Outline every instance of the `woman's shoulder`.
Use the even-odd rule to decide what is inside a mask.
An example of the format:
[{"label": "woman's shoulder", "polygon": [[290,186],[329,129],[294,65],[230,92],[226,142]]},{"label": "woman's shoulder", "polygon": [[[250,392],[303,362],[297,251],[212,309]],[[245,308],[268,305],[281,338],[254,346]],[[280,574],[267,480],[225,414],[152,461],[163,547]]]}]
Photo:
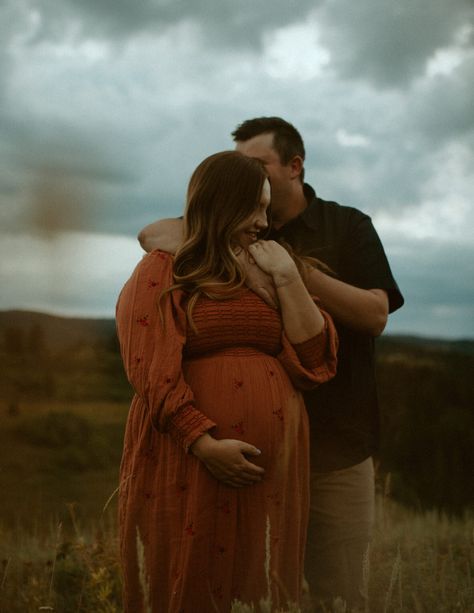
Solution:
[{"label": "woman's shoulder", "polygon": [[172,267],[174,260],[174,256],[168,252],[163,251],[159,249],[156,249],[148,253],[144,254],[141,260],[138,264],[139,267],[160,267],[165,268]]},{"label": "woman's shoulder", "polygon": [[174,260],[174,255],[158,248],[144,255],[144,258],[151,257],[160,259],[169,262],[173,262]]},{"label": "woman's shoulder", "polygon": [[140,279],[147,278],[149,284],[154,287],[171,281],[174,258],[172,254],[156,249],[143,255],[142,259],[137,264],[132,277]]}]

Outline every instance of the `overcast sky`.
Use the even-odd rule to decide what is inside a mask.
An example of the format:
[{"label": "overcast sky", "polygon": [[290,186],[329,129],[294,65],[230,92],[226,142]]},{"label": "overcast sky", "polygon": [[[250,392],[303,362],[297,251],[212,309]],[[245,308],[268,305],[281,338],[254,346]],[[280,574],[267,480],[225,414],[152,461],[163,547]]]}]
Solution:
[{"label": "overcast sky", "polygon": [[391,317],[387,332],[442,337],[474,337],[474,205],[474,3],[470,0],[238,0],[0,0],[0,309],[19,308],[86,316],[113,316],[116,295],[142,254],[135,237],[140,228],[158,217],[180,215],[189,174],[200,160],[213,152],[234,147],[229,133],[245,118],[276,114],[289,120],[302,132],[307,148],[306,176],[321,197],[362,209],[372,216],[407,304]]}]

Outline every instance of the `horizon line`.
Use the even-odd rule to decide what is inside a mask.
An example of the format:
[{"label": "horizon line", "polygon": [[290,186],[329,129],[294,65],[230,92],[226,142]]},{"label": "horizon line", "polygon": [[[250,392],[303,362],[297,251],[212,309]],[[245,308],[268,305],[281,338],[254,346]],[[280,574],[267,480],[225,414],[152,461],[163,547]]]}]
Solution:
[{"label": "horizon line", "polygon": [[[5,313],[25,313],[65,319],[92,320],[102,320],[115,321],[115,316],[109,313],[104,315],[94,314],[83,314],[59,312],[52,310],[35,310],[18,307],[12,308],[0,309],[0,314]],[[387,331],[374,338],[387,337],[407,337],[421,340],[425,340],[447,342],[474,342],[474,336],[431,336],[426,334],[409,331]]]}]

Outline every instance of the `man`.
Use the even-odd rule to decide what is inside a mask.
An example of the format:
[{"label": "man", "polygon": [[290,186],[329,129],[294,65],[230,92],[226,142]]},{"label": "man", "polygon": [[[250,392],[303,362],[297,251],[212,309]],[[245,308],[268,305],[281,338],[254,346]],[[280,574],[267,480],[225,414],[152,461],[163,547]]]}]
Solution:
[{"label": "man", "polygon": [[[338,373],[332,381],[305,395],[311,430],[311,509],[307,548],[306,574],[315,603],[329,604],[337,597],[343,598],[350,610],[364,607],[365,592],[364,567],[374,519],[374,480],[372,454],[377,450],[379,422],[374,369],[374,338],[382,333],[389,314],[403,305],[403,298],[392,275],[383,248],[369,217],[356,209],[320,199],[309,185],[303,183],[305,152],[301,136],[292,125],[278,117],[262,117],[243,122],[232,134],[238,151],[264,162],[271,182],[272,193],[270,234],[264,238],[287,241],[298,254],[315,257],[328,266],[332,274],[312,268],[307,281],[310,291],[317,296],[333,317],[339,334]],[[146,251],[158,246],[174,252],[180,236],[181,222],[177,220],[150,225],[140,233],[139,239]]]}]

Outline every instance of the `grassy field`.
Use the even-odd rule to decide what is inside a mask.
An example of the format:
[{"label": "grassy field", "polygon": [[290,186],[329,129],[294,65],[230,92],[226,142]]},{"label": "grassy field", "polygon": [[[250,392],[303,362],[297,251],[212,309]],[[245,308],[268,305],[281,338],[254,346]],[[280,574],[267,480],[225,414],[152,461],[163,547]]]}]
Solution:
[{"label": "grassy field", "polygon": [[[7,613],[28,613],[36,611],[111,613],[120,611],[120,574],[117,559],[116,514],[115,499],[103,510],[110,496],[116,487],[122,435],[127,406],[122,404],[102,403],[52,406],[46,403],[21,407],[18,415],[3,413],[0,434],[0,489],[2,496],[0,511],[0,611]],[[369,611],[373,613],[415,612],[419,613],[474,612],[474,517],[470,515],[455,519],[433,513],[417,514],[402,508],[381,492],[377,502],[377,523],[369,561],[368,575]],[[247,607],[236,606],[234,613],[250,611]],[[332,610],[342,612],[344,608],[336,603]]]},{"label": "grassy field", "polygon": [[0,491],[6,493],[0,507],[0,522],[9,529],[18,527],[27,532],[33,532],[50,521],[61,522],[66,533],[70,535],[73,528],[67,505],[77,503],[77,521],[98,519],[106,500],[117,486],[125,420],[129,405],[102,402],[90,403],[43,403],[21,404],[18,415],[10,416],[5,409],[1,415],[0,440]]}]

